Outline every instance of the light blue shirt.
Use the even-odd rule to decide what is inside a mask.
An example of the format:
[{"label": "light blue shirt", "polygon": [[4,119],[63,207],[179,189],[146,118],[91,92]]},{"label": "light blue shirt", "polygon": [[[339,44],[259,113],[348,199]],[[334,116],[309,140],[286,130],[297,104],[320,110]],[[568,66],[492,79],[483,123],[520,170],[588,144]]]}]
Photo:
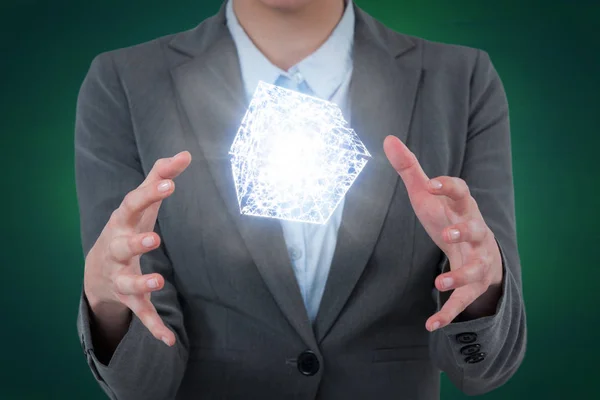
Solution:
[{"label": "light blue shirt", "polygon": [[[348,92],[349,83],[352,72],[352,50],[355,18],[352,2],[348,0],[342,18],[330,36],[322,46],[313,53],[285,72],[271,63],[253,43],[239,23],[233,9],[232,0],[229,0],[226,9],[227,24],[237,49],[246,96],[250,99],[260,80],[274,84],[281,75],[285,76],[297,84],[304,83],[316,97],[334,102],[340,107],[346,120],[350,123]],[[314,322],[324,290],[336,246],[338,232],[341,222],[344,203],[343,199],[325,225],[286,221],[281,221],[285,241],[306,308],[309,318]]]}]

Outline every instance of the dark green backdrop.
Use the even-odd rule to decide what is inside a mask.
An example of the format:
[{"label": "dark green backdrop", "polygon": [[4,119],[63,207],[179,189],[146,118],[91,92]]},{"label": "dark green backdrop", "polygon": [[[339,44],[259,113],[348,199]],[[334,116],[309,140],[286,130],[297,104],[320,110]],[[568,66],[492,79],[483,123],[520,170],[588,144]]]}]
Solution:
[{"label": "dark green backdrop", "polygon": [[[599,118],[600,112],[600,2],[589,0],[508,1],[458,0],[357,0],[358,4],[396,30],[434,40],[479,47],[488,51],[506,85],[511,111],[518,232],[529,326],[529,346],[523,366],[509,383],[484,398],[491,399],[581,399],[600,398],[598,384],[600,347],[599,334],[600,237]],[[76,335],[75,320],[83,268],[73,170],[73,122],[77,92],[93,56],[102,51],[131,45],[192,27],[218,10],[219,0],[126,1],[18,0],[0,2],[0,162],[3,214],[0,223],[1,262],[0,297],[2,308],[0,327],[0,399],[104,399],[88,370]],[[442,399],[461,399],[461,395],[444,377]]]}]

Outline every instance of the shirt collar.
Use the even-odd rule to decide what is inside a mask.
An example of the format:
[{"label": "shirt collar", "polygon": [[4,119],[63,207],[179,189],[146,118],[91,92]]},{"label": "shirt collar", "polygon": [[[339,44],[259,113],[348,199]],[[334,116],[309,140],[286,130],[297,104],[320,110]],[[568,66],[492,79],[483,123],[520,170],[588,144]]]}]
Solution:
[{"label": "shirt collar", "polygon": [[246,94],[251,97],[260,80],[273,84],[280,75],[285,75],[293,79],[292,75],[296,72],[300,74],[317,97],[328,99],[332,96],[352,68],[352,50],[354,35],[355,15],[352,0],[348,0],[343,16],[325,43],[310,55],[291,68],[286,72],[271,63],[254,44],[240,25],[233,9],[232,0],[228,0],[226,7],[226,14],[227,24],[237,49]]}]

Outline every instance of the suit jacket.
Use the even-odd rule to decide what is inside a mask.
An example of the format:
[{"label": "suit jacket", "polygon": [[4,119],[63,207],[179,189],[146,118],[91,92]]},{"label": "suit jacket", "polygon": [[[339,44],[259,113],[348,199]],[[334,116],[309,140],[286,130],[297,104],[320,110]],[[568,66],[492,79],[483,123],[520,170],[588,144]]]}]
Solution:
[{"label": "suit jacket", "polygon": [[[177,344],[170,348],[154,338],[135,317],[107,366],[100,362],[94,353],[88,305],[82,294],[77,328],[87,361],[98,383],[112,399],[362,399],[439,399],[440,371],[444,371],[455,385],[467,394],[481,394],[501,385],[513,375],[522,361],[527,340],[519,258],[516,243],[508,109],[504,88],[486,53],[477,49],[437,43],[393,32],[356,7],[354,69],[350,90],[353,126],[373,156],[347,195],[338,241],[320,310],[313,325],[309,321],[286,250],[279,221],[239,215],[228,152],[246,107],[236,50],[226,26],[223,6],[219,13],[190,30],[126,48],[100,54],[93,60],[78,97],[75,139],[76,177],[84,255],[90,250],[110,216],[127,193],[138,186],[157,160],[187,149],[194,156],[190,167],[176,179],[176,192],[163,202],[155,229],[163,239],[160,248],[141,257],[142,272],[160,272],[166,279],[165,287],[151,298],[164,321],[177,335]],[[399,137],[416,154],[428,176],[451,175],[465,179],[500,247],[505,270],[502,296],[494,315],[452,324],[431,334],[423,323],[443,302],[433,285],[434,279],[449,263],[426,233],[411,208],[405,187],[383,153],[383,138],[390,133]]]}]

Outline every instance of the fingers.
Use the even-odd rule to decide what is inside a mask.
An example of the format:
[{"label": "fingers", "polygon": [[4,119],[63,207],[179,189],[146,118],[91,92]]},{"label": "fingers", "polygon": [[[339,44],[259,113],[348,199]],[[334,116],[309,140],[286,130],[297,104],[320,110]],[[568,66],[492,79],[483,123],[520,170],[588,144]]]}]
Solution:
[{"label": "fingers", "polygon": [[393,136],[387,136],[384,142],[384,151],[393,168],[397,171],[405,184],[409,193],[419,190],[426,190],[427,186],[428,178],[419,163],[415,155],[397,138]]},{"label": "fingers", "polygon": [[489,286],[488,277],[491,268],[491,264],[487,258],[487,257],[482,256],[464,266],[440,275],[436,278],[435,283],[436,288],[441,291],[446,291],[473,284],[485,287]]},{"label": "fingers", "polygon": [[454,290],[439,312],[435,314],[427,320],[426,327],[429,331],[433,331],[449,324],[481,295],[486,291],[489,286],[489,280],[491,265],[488,259],[483,256],[462,267],[440,275],[436,278],[435,285],[438,290],[443,292],[445,291]]},{"label": "fingers", "polygon": [[191,154],[187,151],[183,151],[169,158],[164,158],[157,160],[142,185],[152,182],[156,182],[160,180],[170,180],[174,179],[184,171],[188,167],[191,162]]},{"label": "fingers", "polygon": [[481,243],[486,239],[489,232],[489,228],[482,219],[473,219],[444,228],[442,235],[444,241],[449,244],[466,242],[475,243]]},{"label": "fingers", "polygon": [[155,338],[164,342],[166,345],[171,346],[175,343],[175,336],[173,332],[167,328],[157,312],[154,306],[148,298],[137,296],[133,296],[128,299],[128,306],[132,311],[140,320],[144,326],[148,329]]},{"label": "fingers", "polygon": [[120,273],[115,276],[113,280],[116,292],[122,295],[141,295],[162,289],[164,286],[164,278],[158,273],[142,275],[127,273]]},{"label": "fingers", "polygon": [[167,328],[149,299],[143,295],[164,288],[164,278],[159,274],[135,275],[137,274],[118,274],[114,280],[115,288],[119,294],[126,296],[124,304],[132,310],[144,325],[152,334],[156,338],[171,346],[175,343],[175,335]]},{"label": "fingers", "polygon": [[154,232],[145,233],[132,235],[123,235],[114,237],[109,243],[108,248],[108,255],[110,259],[119,263],[127,263],[134,257],[148,252],[157,248],[160,244],[160,236]]},{"label": "fingers", "polygon": [[445,196],[452,200],[452,207],[458,212],[463,213],[469,210],[474,205],[476,206],[475,200],[471,197],[469,188],[465,181],[459,178],[446,176],[441,176],[433,179],[428,182],[428,189],[432,194]]},{"label": "fingers", "polygon": [[426,322],[426,330],[433,331],[444,327],[449,324],[472,303],[483,293],[484,289],[477,285],[470,285],[456,289],[444,304],[440,311],[429,318]]},{"label": "fingers", "polygon": [[136,222],[147,208],[153,204],[164,199],[172,194],[174,190],[174,181],[166,179],[152,184],[142,185],[128,193],[124,198],[121,204],[112,216],[121,224],[131,224]]},{"label": "fingers", "polygon": [[127,194],[118,208],[111,217],[112,221],[122,225],[135,223],[149,206],[171,195],[174,190],[174,184],[173,179],[183,172],[191,162],[191,156],[189,152],[183,151],[170,158],[165,158],[157,160],[155,164],[141,185]]}]

